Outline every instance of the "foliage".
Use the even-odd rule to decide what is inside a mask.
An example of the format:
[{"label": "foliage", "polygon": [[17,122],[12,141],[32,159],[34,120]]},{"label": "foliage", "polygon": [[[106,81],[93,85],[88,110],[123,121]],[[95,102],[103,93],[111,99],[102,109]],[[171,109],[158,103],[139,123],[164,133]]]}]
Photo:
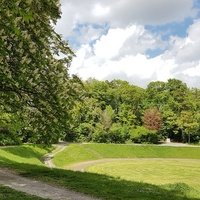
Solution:
[{"label": "foliage", "polygon": [[94,133],[93,133],[92,137],[92,141],[95,142],[101,143],[105,143],[109,142],[109,136],[107,132],[105,131],[103,126],[101,125],[103,124],[97,123],[95,127]]},{"label": "foliage", "polygon": [[19,138],[19,137],[16,136],[16,133],[10,132],[8,129],[4,128],[0,128],[0,146],[11,145],[20,144],[21,142]]},{"label": "foliage", "polygon": [[[178,126],[179,126],[183,133],[183,134],[185,133],[188,137],[188,143],[190,143],[190,135],[197,132],[197,130],[199,127],[199,125],[197,119],[195,118],[196,116],[190,111],[182,111],[178,120],[177,121]],[[183,137],[184,139],[184,136]]]},{"label": "foliage", "polygon": [[143,121],[144,127],[145,127],[150,130],[154,130],[159,131],[161,129],[162,123],[162,119],[161,114],[157,108],[151,108],[144,111]]},{"label": "foliage", "polygon": [[20,130],[21,126],[18,119],[16,115],[12,115],[7,113],[1,113],[0,116],[0,145],[10,145],[19,144],[21,143],[20,138],[19,132],[17,135],[16,132]]},{"label": "foliage", "polygon": [[[24,1],[18,0],[9,2],[5,0],[2,0],[0,12],[0,51],[1,55],[0,60],[0,105],[4,113],[13,114],[19,113],[24,116],[20,120],[26,130],[30,131],[33,137],[34,142],[50,143],[56,140],[64,134],[70,123],[70,115],[69,110],[71,110],[76,94],[77,83],[76,78],[69,78],[67,66],[71,61],[73,54],[67,43],[62,40],[60,36],[55,32],[53,27],[60,15],[59,1],[50,1],[46,0],[42,1]],[[59,59],[56,55],[60,56],[62,52],[64,59]]]},{"label": "foliage", "polygon": [[109,141],[112,143],[125,143],[129,138],[129,128],[131,128],[125,125],[123,126],[118,123],[113,123],[111,129],[110,127],[109,136]]},{"label": "foliage", "polygon": [[90,141],[92,139],[92,135],[94,131],[94,127],[89,123],[84,123],[80,124],[76,131],[77,131],[78,135],[79,134],[78,136],[80,141]]},{"label": "foliage", "polygon": [[[73,122],[74,126],[71,131],[74,135],[74,141],[88,141],[112,143],[123,143],[129,140],[130,132],[134,132],[136,127],[143,126],[152,131],[145,130],[140,134],[141,138],[131,140],[135,142],[157,143],[168,137],[175,141],[182,142],[186,140],[183,137],[182,132],[187,132],[186,126],[181,126],[180,121],[184,112],[192,112],[194,117],[190,117],[196,125],[196,128],[189,132],[190,134],[184,133],[188,137],[189,135],[192,142],[199,142],[200,122],[197,120],[200,107],[200,94],[198,89],[189,89],[185,83],[175,79],[169,79],[166,83],[161,81],[151,82],[148,86],[146,90],[130,84],[128,82],[120,80],[106,81],[99,81],[94,79],[90,79],[83,83],[82,102],[76,102],[75,110],[72,110],[73,116]],[[87,126],[87,128],[83,128],[83,126]]]},{"label": "foliage", "polygon": [[130,138],[133,142],[138,143],[152,143],[157,144],[161,140],[161,136],[159,134],[156,130],[150,130],[144,127],[138,127],[135,129],[131,130],[130,135],[131,135]]}]

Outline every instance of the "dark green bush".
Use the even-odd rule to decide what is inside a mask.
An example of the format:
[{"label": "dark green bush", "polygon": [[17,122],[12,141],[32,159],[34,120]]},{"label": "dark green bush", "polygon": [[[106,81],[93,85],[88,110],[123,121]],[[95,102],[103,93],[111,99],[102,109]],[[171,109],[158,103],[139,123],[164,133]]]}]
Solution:
[{"label": "dark green bush", "polygon": [[17,145],[21,143],[21,142],[17,134],[15,133],[14,133],[7,128],[1,127],[0,128],[0,146],[11,145]]},{"label": "dark green bush", "polygon": [[136,129],[132,129],[130,132],[130,140],[131,138],[132,142],[137,143],[151,143],[155,144],[159,143],[159,142],[161,139],[162,138],[160,134],[159,133],[159,132],[153,130],[149,130],[142,126],[138,126]]},{"label": "dark green bush", "polygon": [[92,136],[92,140],[93,142],[102,143],[108,143],[109,141],[109,137],[108,133],[104,130],[102,125],[98,123],[98,125],[97,123],[94,131],[94,132]]},{"label": "dark green bush", "polygon": [[116,123],[112,124],[112,125],[109,131],[109,142],[114,143],[125,143],[125,142],[129,137],[129,130],[128,126],[122,126],[121,124]]}]

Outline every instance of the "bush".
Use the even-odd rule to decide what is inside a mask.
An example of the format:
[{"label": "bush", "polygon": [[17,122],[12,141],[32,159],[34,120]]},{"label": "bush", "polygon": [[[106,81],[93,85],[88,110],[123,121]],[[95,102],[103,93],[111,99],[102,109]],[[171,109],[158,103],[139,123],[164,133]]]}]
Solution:
[{"label": "bush", "polygon": [[162,137],[161,136],[157,131],[153,130],[149,130],[142,126],[138,126],[136,129],[132,129],[130,132],[131,138],[132,142],[139,143],[151,143],[156,144],[160,142],[158,141],[160,141]]},{"label": "bush", "polygon": [[93,128],[92,124],[88,123],[83,123],[81,124],[80,124],[78,128],[76,128],[77,139],[79,139],[77,140],[84,142],[82,141],[87,141],[87,142],[92,140],[92,135],[94,132],[94,126]]},{"label": "bush", "polygon": [[122,126],[121,124],[116,123],[112,124],[112,125],[109,131],[109,142],[114,143],[125,143],[125,142],[129,137],[129,127],[127,126]]},{"label": "bush", "polygon": [[109,137],[108,133],[104,130],[103,125],[102,125],[98,123],[97,122],[95,129],[95,130],[92,136],[92,140],[93,142],[102,143],[108,143],[109,141]]},{"label": "bush", "polygon": [[7,128],[0,127],[0,146],[11,145],[17,145],[21,143],[20,139],[18,138],[20,137],[16,136],[18,135],[12,132]]}]

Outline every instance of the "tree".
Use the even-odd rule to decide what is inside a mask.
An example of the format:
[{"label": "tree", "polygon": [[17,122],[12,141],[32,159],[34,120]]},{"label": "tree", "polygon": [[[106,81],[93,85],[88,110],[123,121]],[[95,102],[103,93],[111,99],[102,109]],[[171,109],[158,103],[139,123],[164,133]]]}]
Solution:
[{"label": "tree", "polygon": [[[34,136],[36,142],[43,142],[48,143],[58,139],[65,132],[70,122],[70,116],[69,111],[73,106],[74,97],[77,95],[76,88],[77,78],[70,78],[68,74],[68,70],[66,66],[70,63],[74,54],[69,47],[54,30],[53,26],[60,16],[59,0],[47,0],[39,1],[27,0],[23,1],[19,0],[11,1],[2,0],[0,10],[0,103],[4,113],[20,113],[24,115],[24,121],[27,122],[24,129],[30,129]],[[62,53],[65,57],[62,59],[56,58]],[[23,107],[23,111],[20,109]]]},{"label": "tree", "polygon": [[191,134],[195,133],[197,130],[199,126],[197,119],[195,115],[195,114],[190,111],[182,111],[180,117],[178,118],[177,123],[182,132],[183,141],[185,139],[184,137],[185,133],[188,137],[188,143],[190,143]]},{"label": "tree", "polygon": [[105,131],[107,132],[110,128],[112,126],[112,122],[114,115],[114,111],[111,106],[106,106],[106,108],[103,112],[102,110],[101,119],[100,121],[103,126]]},{"label": "tree", "polygon": [[156,82],[152,82],[148,84],[146,91],[146,99],[145,106],[148,107],[158,107],[160,111],[166,103],[169,96],[168,91],[166,89],[166,84],[165,82],[157,81]]},{"label": "tree", "polygon": [[186,97],[188,93],[188,89],[186,84],[179,80],[175,79],[169,79],[167,83],[166,84],[166,90],[167,90],[169,94],[169,98],[167,102],[170,107],[174,112],[179,113],[183,110],[185,109],[186,99]]},{"label": "tree", "polygon": [[157,108],[152,108],[145,110],[143,118],[143,121],[144,127],[150,130],[154,130],[159,131],[162,125],[162,119],[161,114]]}]

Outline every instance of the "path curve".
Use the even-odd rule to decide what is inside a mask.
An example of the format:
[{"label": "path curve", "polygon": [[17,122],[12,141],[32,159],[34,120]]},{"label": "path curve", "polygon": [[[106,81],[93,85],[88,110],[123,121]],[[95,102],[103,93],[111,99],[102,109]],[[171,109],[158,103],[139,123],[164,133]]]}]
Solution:
[{"label": "path curve", "polygon": [[[174,158],[107,158],[109,159],[105,159],[93,160],[87,161],[74,164],[67,166],[66,168],[70,170],[83,172],[87,171],[87,168],[95,165],[100,164],[111,162],[122,161],[130,161],[147,160],[160,160],[164,159],[171,160],[191,160],[191,159]],[[192,160],[196,160],[197,159],[192,159]],[[197,160],[199,160],[198,158]]]},{"label": "path curve", "polygon": [[98,200],[95,198],[93,198],[84,194],[83,194],[76,192],[60,187],[50,185],[46,183],[40,181],[34,180],[28,178],[22,177],[11,171],[6,169],[0,169],[0,185],[1,185],[7,186],[14,189],[18,191],[24,192],[33,195],[38,196],[42,198],[47,198],[53,200]]},{"label": "path curve", "polygon": [[64,142],[62,143],[61,143],[54,145],[56,148],[54,151],[43,156],[44,162],[45,165],[50,168],[54,168],[56,167],[53,162],[53,159],[56,154],[64,150],[68,144]]}]

